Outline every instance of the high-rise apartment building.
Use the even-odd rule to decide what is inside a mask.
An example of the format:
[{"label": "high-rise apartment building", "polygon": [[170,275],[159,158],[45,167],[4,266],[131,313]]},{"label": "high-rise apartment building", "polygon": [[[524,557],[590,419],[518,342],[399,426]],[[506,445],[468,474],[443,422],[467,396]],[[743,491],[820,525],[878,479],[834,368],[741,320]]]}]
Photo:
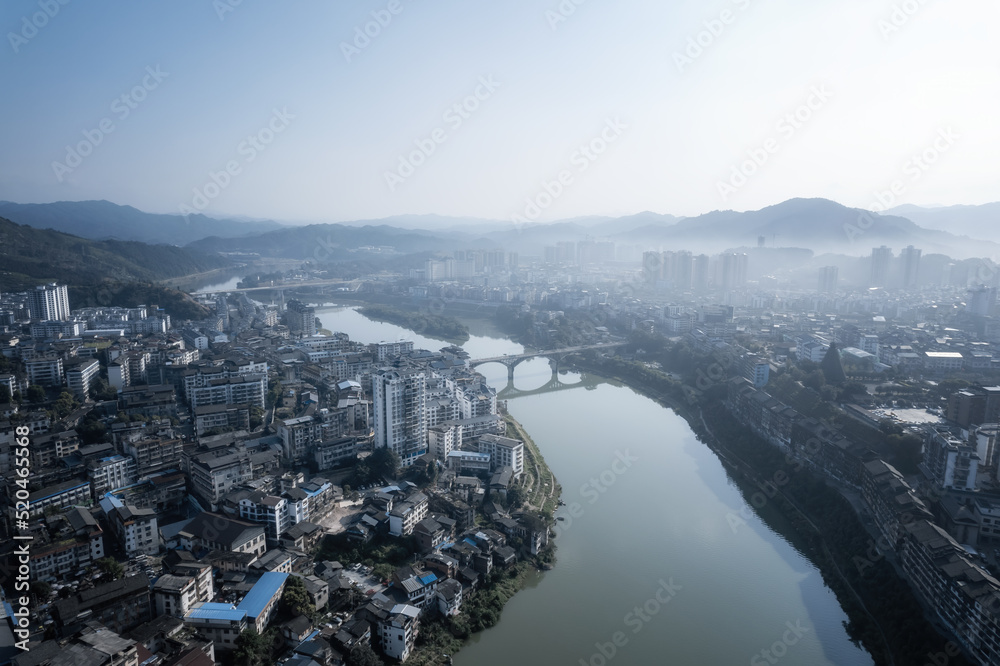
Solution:
[{"label": "high-rise apartment building", "polygon": [[836,291],[839,275],[838,267],[834,266],[824,266],[819,269],[818,290],[822,293],[832,293]]},{"label": "high-rise apartment building", "polygon": [[51,284],[37,286],[35,290],[29,292],[28,299],[28,306],[32,320],[47,321],[64,321],[70,318],[70,310],[68,300],[68,291],[66,285]]},{"label": "high-rise apartment building", "polygon": [[871,269],[869,285],[873,287],[883,287],[888,286],[889,274],[889,270],[893,256],[891,248],[884,246],[877,248],[873,248],[871,258]]},{"label": "high-rise apartment building", "polygon": [[286,315],[286,322],[291,332],[300,334],[304,337],[311,337],[317,334],[315,309],[304,304],[296,299],[288,301]]},{"label": "high-rise apartment building", "polygon": [[427,421],[426,417],[427,377],[422,369],[393,369],[383,371],[373,377],[373,398],[375,447],[387,447],[396,452],[404,466],[408,466],[427,451]]},{"label": "high-rise apartment building", "polygon": [[910,245],[902,250],[900,256],[902,272],[902,288],[908,288],[916,287],[919,274],[919,266],[922,250],[917,249]]}]

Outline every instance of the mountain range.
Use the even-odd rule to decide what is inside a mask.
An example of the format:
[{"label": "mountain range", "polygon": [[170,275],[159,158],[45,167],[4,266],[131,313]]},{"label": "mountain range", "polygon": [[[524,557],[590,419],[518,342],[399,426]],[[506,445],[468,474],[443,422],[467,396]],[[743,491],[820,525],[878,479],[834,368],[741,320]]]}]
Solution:
[{"label": "mountain range", "polygon": [[0,216],[38,229],[50,229],[96,240],[108,239],[177,245],[184,245],[208,236],[231,237],[265,232],[282,227],[278,222],[211,218],[200,214],[188,216],[147,213],[130,206],[118,205],[108,201],[92,201],[70,202],[65,201],[43,204],[21,204],[0,200]]},{"label": "mountain range", "polygon": [[104,201],[60,202],[49,204],[17,204],[0,201],[0,214],[20,224],[60,231],[95,240],[112,239],[187,246],[198,255],[225,252],[251,252],[266,257],[282,257],[329,262],[358,258],[359,248],[390,247],[403,254],[445,252],[467,248],[501,248],[530,256],[542,256],[545,246],[561,241],[605,239],[637,249],[683,249],[698,253],[714,253],[741,247],[788,247],[809,249],[818,254],[834,253],[866,257],[874,246],[886,245],[897,251],[908,245],[959,259],[974,257],[1000,257],[1000,233],[992,221],[1000,212],[1000,204],[930,208],[903,206],[879,215],[823,199],[793,199],[755,211],[715,211],[687,218],[648,212],[616,218],[595,216],[516,226],[504,221],[429,215],[403,215],[383,219],[324,224],[286,225],[270,220],[213,219],[202,215],[190,216],[154,214]]},{"label": "mountain range", "polygon": [[72,285],[94,285],[110,281],[121,282],[154,281],[232,266],[232,261],[220,256],[205,254],[195,249],[162,244],[156,245],[132,241],[106,240],[101,241],[88,239],[48,229],[38,229],[0,217],[0,290],[21,290],[41,283],[54,281]]}]

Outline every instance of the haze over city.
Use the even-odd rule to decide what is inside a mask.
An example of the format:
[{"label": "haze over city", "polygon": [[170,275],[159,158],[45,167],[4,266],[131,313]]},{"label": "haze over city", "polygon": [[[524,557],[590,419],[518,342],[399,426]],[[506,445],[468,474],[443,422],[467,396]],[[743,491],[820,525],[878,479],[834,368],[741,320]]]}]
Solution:
[{"label": "haze over city", "polygon": [[587,215],[626,215],[646,210],[688,217],[717,209],[753,210],[795,197],[825,197],[851,207],[870,208],[897,183],[890,205],[979,204],[995,201],[999,45],[990,35],[1000,12],[997,3],[853,2],[730,1],[709,3],[597,2],[416,3],[411,0],[359,3],[176,2],[164,4],[33,2],[4,2],[1,19],[6,42],[0,68],[10,94],[0,110],[0,198],[24,203],[105,199],[149,211],[328,222],[428,213],[474,218],[552,220]]}]

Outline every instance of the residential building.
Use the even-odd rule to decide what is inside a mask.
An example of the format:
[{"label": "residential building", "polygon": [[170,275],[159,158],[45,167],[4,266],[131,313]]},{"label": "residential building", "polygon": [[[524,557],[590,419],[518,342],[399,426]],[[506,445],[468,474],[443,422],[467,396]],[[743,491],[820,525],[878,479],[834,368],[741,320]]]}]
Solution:
[{"label": "residential building", "polygon": [[71,314],[68,299],[68,289],[66,285],[59,285],[55,283],[37,286],[34,290],[28,292],[28,308],[31,314],[31,319],[38,321],[65,321],[70,319]]},{"label": "residential building", "polygon": [[251,522],[264,524],[266,537],[276,542],[294,522],[289,510],[289,502],[286,498],[269,495],[256,491],[240,500],[240,517]]},{"label": "residential building", "polygon": [[232,519],[220,514],[208,512],[202,512],[183,528],[179,534],[182,549],[191,551],[197,549],[213,549],[227,552],[248,553],[258,557],[266,553],[265,532],[263,527],[247,522]]},{"label": "residential building", "polygon": [[67,641],[47,640],[37,643],[32,643],[29,651],[16,654],[10,663],[21,666],[139,666],[139,646],[136,641],[124,638],[117,633],[95,623],[91,624]]},{"label": "residential building", "polygon": [[204,638],[213,642],[217,649],[228,651],[235,649],[237,640],[240,634],[250,626],[246,611],[235,607],[231,604],[208,602],[196,602],[184,616],[184,623],[193,629]]},{"label": "residential building", "polygon": [[124,505],[114,508],[109,514],[109,520],[112,530],[116,535],[126,555],[130,557],[142,554],[149,555],[157,555],[161,548],[157,515],[153,509]]},{"label": "residential building", "polygon": [[258,633],[263,634],[275,612],[289,575],[288,573],[270,572],[263,574],[235,609],[246,612],[249,625],[255,627]]},{"label": "residential building", "polygon": [[301,337],[311,337],[317,335],[317,330],[315,309],[293,299],[288,302],[286,310],[286,324],[291,332],[297,334]]},{"label": "residential building", "polygon": [[479,437],[478,443],[479,453],[484,453],[490,456],[491,470],[496,470],[502,467],[512,467],[514,481],[520,478],[524,471],[524,443],[519,440],[492,434],[485,434]]},{"label": "residential building", "polygon": [[58,387],[64,384],[63,358],[53,353],[37,355],[33,358],[24,360],[27,375],[29,384],[47,387]]},{"label": "residential building", "polygon": [[869,286],[874,287],[886,287],[889,283],[889,276],[893,255],[891,248],[884,246],[877,248],[873,248],[871,258],[871,269],[870,273]]},{"label": "residential building", "polygon": [[78,592],[66,598],[53,601],[53,617],[59,629],[65,629],[85,620],[95,620],[116,633],[124,633],[152,619],[152,611],[150,581],[145,575],[140,574],[105,583],[100,583],[92,588]]},{"label": "residential building", "polygon": [[404,501],[394,503],[388,515],[389,521],[389,534],[396,536],[407,536],[412,534],[414,527],[428,515],[428,497],[421,492],[412,492]]},{"label": "residential building", "polygon": [[839,269],[835,266],[824,266],[819,269],[818,290],[821,293],[835,293],[837,286]]},{"label": "residential building", "polygon": [[926,433],[924,465],[939,488],[946,489],[974,491],[976,487],[976,478],[980,461],[976,446],[960,436],[943,427],[928,427]]},{"label": "residential building", "polygon": [[85,402],[90,399],[90,388],[99,375],[100,365],[96,359],[79,359],[67,364],[65,370],[67,388],[80,400]]},{"label": "residential building", "polygon": [[[50,540],[35,540],[30,551],[30,576],[32,580],[51,580],[74,576],[77,572],[105,555],[103,532],[96,520],[88,510],[75,507],[65,512],[66,528],[60,529]],[[50,526],[50,535],[54,529]]]},{"label": "residential building", "polygon": [[87,474],[90,481],[94,498],[96,502],[108,492],[134,484],[136,480],[136,463],[131,457],[117,454],[87,461]]},{"label": "residential building", "polygon": [[198,600],[197,595],[197,584],[195,578],[187,576],[180,576],[167,574],[159,577],[153,585],[153,595],[157,615],[173,615],[179,617],[184,617]]},{"label": "residential building", "polygon": [[902,288],[907,289],[912,288],[917,286],[919,275],[919,267],[922,250],[917,249],[910,245],[902,250],[899,258],[902,265]]},{"label": "residential building", "polygon": [[459,581],[449,578],[439,584],[436,591],[436,597],[438,612],[445,617],[452,617],[458,615],[461,609],[463,598],[463,587]]},{"label": "residential building", "polygon": [[394,369],[381,372],[373,377],[373,395],[375,446],[380,448],[387,447],[397,453],[403,466],[409,466],[420,456],[427,452],[427,423],[426,419],[427,379],[425,371],[416,369]]},{"label": "residential building", "polygon": [[188,393],[190,405],[193,410],[206,405],[255,405],[261,409],[265,409],[265,397],[267,393],[267,380],[265,374],[248,374],[246,375],[210,380],[207,385],[193,388]]},{"label": "residential building", "polygon": [[321,471],[331,469],[354,461],[361,448],[361,440],[355,437],[343,437],[336,439],[320,442],[315,445],[313,457],[317,470]]},{"label": "residential building", "polygon": [[386,656],[401,662],[406,660],[413,648],[418,633],[420,608],[407,604],[398,604],[382,612],[377,624],[379,644]]},{"label": "residential building", "polygon": [[74,506],[88,506],[92,504],[91,486],[90,482],[82,482],[78,480],[72,480],[46,487],[34,492],[29,495],[29,512],[32,518],[42,515],[50,507],[61,509]]}]

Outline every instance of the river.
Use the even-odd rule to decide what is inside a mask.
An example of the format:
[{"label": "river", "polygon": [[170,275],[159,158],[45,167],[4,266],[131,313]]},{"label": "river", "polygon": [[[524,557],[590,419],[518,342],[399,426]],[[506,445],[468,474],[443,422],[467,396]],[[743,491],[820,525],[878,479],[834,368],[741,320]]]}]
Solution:
[{"label": "river", "polygon": [[[608,665],[687,664],[873,664],[869,655],[850,641],[843,625],[847,618],[832,591],[825,586],[818,570],[790,543],[757,517],[715,456],[674,412],[617,383],[589,378],[580,387],[510,398],[507,408],[533,438],[562,487],[566,506],[559,509],[556,568],[537,577],[509,602],[498,625],[476,636],[454,659],[456,666],[526,664]],[[324,328],[348,333],[353,341],[412,339],[418,348],[437,349],[448,344],[420,336],[394,325],[370,321],[350,308],[317,310]],[[468,322],[474,334],[464,346],[474,358],[520,353],[523,347],[500,336],[485,322]],[[538,358],[518,366],[514,385],[523,392],[546,385],[552,375],[547,362]],[[499,391],[507,384],[506,368],[493,363],[480,370]],[[580,378],[568,372],[562,379],[569,383]]]}]

